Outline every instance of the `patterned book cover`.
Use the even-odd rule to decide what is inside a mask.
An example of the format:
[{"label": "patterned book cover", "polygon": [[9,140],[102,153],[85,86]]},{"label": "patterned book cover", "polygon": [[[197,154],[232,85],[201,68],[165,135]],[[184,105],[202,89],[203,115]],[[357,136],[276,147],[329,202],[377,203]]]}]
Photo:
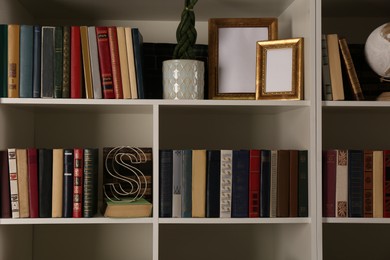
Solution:
[{"label": "patterned book cover", "polygon": [[88,31],[88,27],[86,26],[80,26],[81,49],[82,55],[82,61],[83,73],[85,92],[85,97],[88,99],[94,99],[93,92],[92,80],[91,67],[90,52],[89,48]]},{"label": "patterned book cover", "polygon": [[28,164],[29,186],[29,197],[30,217],[33,218],[38,218],[39,216],[39,206],[38,179],[38,160],[37,149],[35,148],[27,148]]},{"label": "patterned book cover", "polygon": [[221,150],[221,168],[220,197],[220,218],[231,218],[231,213],[232,183],[232,175],[233,171],[232,167],[233,159],[233,150]]},{"label": "patterned book cover", "polygon": [[63,27],[61,26],[57,26],[56,25],[55,30],[54,53],[54,97],[57,98],[61,98],[62,96],[62,91],[63,85],[62,87],[63,79]]},{"label": "patterned book cover", "polygon": [[80,26],[71,26],[70,49],[71,58],[70,61],[70,98],[82,98],[82,72],[81,47],[81,43]]},{"label": "patterned book cover", "polygon": [[64,159],[63,184],[64,182],[63,191],[63,202],[62,204],[63,208],[62,213],[63,211],[63,217],[67,218],[71,218],[73,215],[73,189],[74,167],[74,153],[73,149],[64,149]]},{"label": "patterned book cover", "polygon": [[83,217],[87,218],[88,217],[93,217],[97,213],[98,209],[98,174],[99,156],[99,152],[98,148],[84,148],[84,156],[83,189]]},{"label": "patterned book cover", "polygon": [[193,217],[192,216],[192,150],[186,149],[187,150],[183,150],[183,166],[182,187],[182,211],[181,213],[183,218]]},{"label": "patterned book cover", "polygon": [[7,86],[8,82],[7,72],[8,68],[7,69],[8,59],[8,25],[6,24],[0,24],[0,97],[7,97],[8,95],[7,91],[8,85]]},{"label": "patterned book cover", "polygon": [[42,31],[41,54],[41,98],[53,98],[54,89],[55,59],[55,27],[51,26],[42,26]]},{"label": "patterned book cover", "polygon": [[336,170],[337,150],[327,150],[323,152],[323,156],[322,163],[323,161],[322,170],[322,193],[323,204],[322,202],[323,210],[322,208],[323,213],[323,217],[335,217],[335,197],[336,191],[335,193],[336,181]]},{"label": "patterned book cover", "polygon": [[173,166],[173,154],[172,150],[168,149],[161,149],[159,152],[159,217],[172,217],[172,188]]},{"label": "patterned book cover", "polygon": [[376,218],[382,218],[383,216],[383,194],[384,186],[383,188],[384,174],[383,154],[383,150],[375,150],[377,151],[373,151],[373,217]]},{"label": "patterned book cover", "polygon": [[20,53],[19,49],[20,43],[20,25],[10,24],[8,27],[8,74],[7,72],[8,78],[8,98],[18,98],[19,96],[20,85],[19,84],[20,62]]},{"label": "patterned book cover", "polygon": [[50,218],[52,214],[52,162],[53,156],[52,149],[38,149],[38,166],[39,164],[38,171],[39,185],[38,189],[39,193],[39,218]]},{"label": "patterned book cover", "polygon": [[71,52],[70,39],[70,26],[63,26],[63,59],[62,74],[63,78],[62,79],[62,98],[70,98],[70,65],[71,61],[70,60]]},{"label": "patterned book cover", "polygon": [[74,160],[73,189],[73,218],[78,218],[82,217],[82,207],[83,203],[82,199],[83,195],[83,174],[84,164],[83,166],[84,158],[84,153],[83,149],[79,148],[75,148],[74,151]]},{"label": "patterned book cover", "polygon": [[260,191],[260,217],[269,217],[270,215],[270,185],[271,157],[271,151],[269,150],[261,150],[261,154],[260,177],[260,186],[261,184]]},{"label": "patterned book cover", "polygon": [[349,202],[348,204],[349,208],[348,211],[349,217],[363,217],[364,215],[363,203],[364,195],[364,155],[363,150],[348,150],[348,157],[349,160],[348,165],[349,165],[348,172],[348,198]]},{"label": "patterned book cover", "polygon": [[336,149],[337,154],[336,163],[337,161],[336,168],[336,180],[335,209],[335,217],[347,217],[348,215],[348,150]]},{"label": "patterned book cover", "polygon": [[29,25],[21,25],[20,28],[20,98],[31,98],[33,95],[32,83],[33,79],[33,26]]},{"label": "patterned book cover", "polygon": [[18,148],[17,150],[16,148],[17,167],[18,181],[19,203],[19,217],[24,218],[28,218],[30,217],[29,206],[29,201],[28,178],[27,155],[27,150],[25,149]]},{"label": "patterned book cover", "polygon": [[122,99],[123,97],[123,91],[121,73],[121,67],[119,55],[118,43],[117,32],[117,28],[114,26],[109,26],[108,29],[108,34],[109,46],[111,62],[112,74],[112,78],[115,97],[117,99]]},{"label": "patterned book cover", "polygon": [[18,184],[17,161],[16,149],[14,148],[9,148],[8,151],[8,157],[9,175],[11,206],[12,218],[19,218],[20,214],[19,207],[19,197]]},{"label": "patterned book cover", "polygon": [[231,216],[237,218],[247,218],[249,215],[249,158],[249,150],[233,150],[233,162],[232,191],[232,212]]},{"label": "patterned book cover", "polygon": [[309,212],[308,205],[308,151],[306,150],[300,150],[298,156],[299,160],[298,171],[299,169],[298,177],[299,175],[298,186],[298,216],[301,217],[308,217],[308,210]]},{"label": "patterned book cover", "polygon": [[97,41],[100,71],[101,77],[101,81],[103,93],[103,98],[107,99],[111,99],[115,98],[113,84],[113,78],[111,64],[110,50],[109,46],[108,33],[108,28],[103,26],[97,26],[96,29]]},{"label": "patterned book cover", "polygon": [[269,217],[276,217],[277,215],[277,191],[278,185],[277,187],[278,169],[278,151],[276,150],[271,150],[270,165],[270,210]]},{"label": "patterned book cover", "polygon": [[207,166],[206,179],[207,177],[206,186],[207,184],[206,191],[206,216],[211,218],[215,217],[219,217],[220,209],[220,193],[221,171],[221,150],[207,150]]},{"label": "patterned book cover", "polygon": [[52,215],[50,215],[54,218],[58,218],[62,217],[63,213],[62,214],[63,190],[63,174],[64,158],[63,149],[61,148],[57,148],[53,149],[53,156],[52,187]]},{"label": "patterned book cover", "polygon": [[37,25],[34,26],[33,47],[33,87],[32,85],[33,91],[33,97],[36,98],[40,98],[41,96],[41,43],[42,39],[41,30],[41,26]]},{"label": "patterned book cover", "polygon": [[260,168],[261,154],[260,150],[257,150],[253,149],[251,150],[250,151],[250,160],[249,171],[250,175],[249,180],[249,217],[259,217],[260,215]]},{"label": "patterned book cover", "polygon": [[173,177],[172,182],[173,180],[172,191],[172,217],[176,218],[180,218],[182,210],[181,206],[182,200],[182,186],[183,164],[183,151],[181,150],[173,150]]},{"label": "patterned book cover", "polygon": [[10,185],[9,171],[8,162],[8,152],[4,150],[0,151],[0,186],[1,212],[0,217],[3,218],[11,218],[12,216],[11,210]]},{"label": "patterned book cover", "polygon": [[373,151],[371,150],[364,150],[364,188],[363,203],[364,217],[368,218],[372,218],[373,216]]}]

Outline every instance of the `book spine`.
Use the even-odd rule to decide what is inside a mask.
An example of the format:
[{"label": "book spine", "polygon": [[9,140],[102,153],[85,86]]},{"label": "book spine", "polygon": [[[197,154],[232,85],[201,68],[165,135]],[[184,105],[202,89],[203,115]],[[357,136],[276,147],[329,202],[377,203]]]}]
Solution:
[{"label": "book spine", "polygon": [[54,89],[54,77],[55,71],[54,72],[55,63],[54,65],[55,57],[54,59],[55,51],[55,27],[47,26],[42,26],[42,31],[41,54],[41,98],[52,98]]},{"label": "book spine", "polygon": [[101,80],[103,93],[103,97],[106,99],[111,99],[115,98],[113,84],[113,78],[111,64],[110,50],[109,46],[108,33],[108,27],[96,27],[96,33],[98,49],[99,60]]},{"label": "book spine", "polygon": [[253,218],[261,216],[260,215],[260,160],[261,162],[260,154],[261,156],[260,150],[250,150],[249,173],[250,174],[249,181],[249,217]]},{"label": "book spine", "polygon": [[249,216],[249,155],[249,150],[233,150],[233,165],[232,188],[232,217],[245,218]]},{"label": "book spine", "polygon": [[0,24],[0,97],[8,97],[8,78],[7,73],[8,67],[7,69],[8,59],[8,25],[4,24]]},{"label": "book spine", "polygon": [[172,188],[173,166],[173,150],[165,150],[163,149],[159,151],[159,182],[159,217],[172,217]]},{"label": "book spine", "polygon": [[206,201],[206,150],[193,150],[192,153],[192,217],[196,217],[203,218],[205,217]]},{"label": "book spine", "polygon": [[133,44],[133,40],[131,28],[127,27],[125,27],[126,48],[128,61],[129,74],[131,93],[131,97],[134,99],[138,98],[137,82],[135,66],[135,61]]},{"label": "book spine", "polygon": [[50,218],[52,213],[52,157],[53,159],[52,149],[38,149],[38,159],[39,189],[38,187],[39,195],[39,216],[42,218]]},{"label": "book spine", "polygon": [[144,95],[143,68],[143,38],[138,28],[132,28],[133,46],[134,54],[134,58],[136,70],[137,90],[137,95],[139,99],[144,99]]},{"label": "book spine", "polygon": [[8,156],[9,174],[10,192],[11,202],[11,206],[12,218],[20,218],[19,201],[18,181],[17,164],[16,149],[14,148],[9,148],[8,151]]},{"label": "book spine", "polygon": [[63,182],[63,208],[62,213],[63,211],[63,217],[68,218],[72,217],[73,215],[73,186],[74,164],[74,154],[73,149],[64,149],[64,168],[63,175],[64,173]]},{"label": "book spine", "polygon": [[99,61],[98,56],[97,41],[96,34],[96,30],[95,26],[91,26],[89,27],[88,28],[88,38],[90,55],[91,67],[92,82],[93,92],[93,97],[96,99],[101,99],[102,97],[102,89],[100,75]]},{"label": "book spine", "polygon": [[363,151],[359,150],[348,150],[348,157],[349,161],[348,163],[349,167],[348,172],[348,192],[349,192],[348,196],[349,202],[348,204],[349,208],[348,212],[350,217],[363,217],[363,213],[364,213],[363,209],[364,179],[364,156]]},{"label": "book spine", "polygon": [[52,212],[51,216],[54,218],[58,218],[62,217],[63,185],[63,159],[64,161],[63,149],[59,148],[55,148],[57,149],[53,149],[53,157],[52,180]]},{"label": "book spine", "polygon": [[41,26],[37,25],[34,26],[33,47],[33,87],[32,85],[33,91],[33,97],[36,98],[40,98],[41,96],[41,40],[42,42]]},{"label": "book spine", "polygon": [[83,183],[83,160],[84,156],[83,153],[83,149],[79,148],[75,148],[74,151],[74,169],[73,190],[73,218],[78,218],[82,217],[82,199],[83,189],[82,191]]},{"label": "book spine", "polygon": [[327,41],[328,51],[329,63],[330,75],[332,91],[332,96],[334,101],[339,100],[345,100],[342,75],[341,62],[339,49],[338,36],[337,34],[330,34],[328,35],[327,36]]},{"label": "book spine", "polygon": [[1,213],[0,217],[3,218],[12,218],[11,207],[10,201],[11,203],[10,190],[10,182],[8,162],[8,155],[7,151],[0,151],[0,183]]},{"label": "book spine", "polygon": [[296,150],[290,150],[290,156],[289,183],[289,217],[298,217],[298,164],[298,151]]},{"label": "book spine", "polygon": [[277,211],[277,189],[278,167],[277,169],[278,163],[278,151],[276,150],[271,150],[270,165],[270,213],[270,217],[276,217]]},{"label": "book spine", "polygon": [[377,151],[373,151],[373,217],[376,218],[382,218],[383,216],[383,201],[384,193],[383,186],[384,176],[383,151],[379,150]]},{"label": "book spine", "polygon": [[277,217],[289,217],[289,185],[290,179],[289,181],[290,175],[290,150],[278,150],[277,181]]},{"label": "book spine", "polygon": [[31,98],[33,95],[32,85],[33,53],[33,26],[27,25],[21,25],[20,28],[20,98]]},{"label": "book spine", "polygon": [[113,80],[113,85],[115,97],[117,99],[122,99],[123,97],[123,92],[121,74],[121,66],[119,56],[118,43],[117,32],[117,28],[114,26],[109,26],[108,29],[109,48],[110,52],[111,64]]},{"label": "book spine", "polygon": [[130,82],[129,74],[128,61],[126,48],[125,31],[124,27],[117,27],[117,33],[118,47],[120,66],[120,70],[122,86],[123,94],[123,98],[128,99],[132,97],[131,93]]},{"label": "book spine", "polygon": [[192,217],[192,150],[183,150],[183,169],[182,188],[182,217],[185,218]]},{"label": "book spine", "polygon": [[82,98],[82,75],[81,52],[81,43],[80,26],[71,26],[70,51],[71,49],[70,70],[70,98]]},{"label": "book spine", "polygon": [[332,89],[330,77],[329,62],[328,49],[326,36],[324,33],[322,36],[322,78],[323,96],[323,100],[330,101],[333,99],[332,94]]},{"label": "book spine", "polygon": [[384,173],[383,180],[383,190],[384,194],[383,199],[383,217],[387,218],[390,217],[390,150],[384,150],[383,153],[383,164],[384,162],[383,171],[383,175]]},{"label": "book spine", "polygon": [[88,34],[88,27],[86,26],[80,26],[81,47],[82,57],[82,61],[83,67],[84,77],[85,95],[87,99],[93,99],[92,75],[91,72],[91,64],[89,47]]},{"label": "book spine", "polygon": [[269,217],[270,215],[270,170],[271,170],[270,166],[271,160],[270,162],[271,151],[269,150],[261,150],[261,154],[260,159],[261,157],[260,182],[260,217]]},{"label": "book spine", "polygon": [[337,154],[336,163],[336,178],[335,211],[335,217],[348,217],[348,151],[339,149],[340,150],[336,150]]},{"label": "book spine", "polygon": [[87,218],[92,217],[97,213],[98,207],[98,156],[98,148],[85,148],[84,151],[84,171],[83,178],[84,176],[83,185],[83,217]]},{"label": "book spine", "polygon": [[207,150],[207,162],[206,179],[207,177],[206,183],[207,187],[206,188],[206,217],[214,218],[219,217],[220,209],[220,186],[221,178],[220,174],[221,164],[221,152],[218,150]]},{"label": "book spine", "polygon": [[181,213],[182,211],[181,207],[182,195],[182,183],[183,167],[182,162],[183,164],[183,151],[181,150],[174,150],[173,153],[173,171],[172,200],[172,217],[177,218],[181,217]]},{"label": "book spine", "polygon": [[33,218],[38,218],[39,216],[39,203],[38,182],[38,160],[37,149],[35,148],[28,148],[27,150],[28,164],[29,186],[29,199],[30,217]]},{"label": "book spine", "polygon": [[339,39],[339,42],[340,48],[344,62],[347,72],[348,77],[352,88],[352,92],[355,100],[364,100],[364,97],[362,91],[356,71],[354,65],[349,49],[347,42],[345,38],[341,38],[343,39]]},{"label": "book spine", "polygon": [[373,151],[369,150],[365,150],[364,153],[364,188],[363,203],[364,217],[368,218],[372,218],[373,216]]},{"label": "book spine", "polygon": [[221,171],[220,194],[220,217],[223,218],[230,218],[231,216],[231,207],[232,187],[232,178],[233,168],[232,170],[233,155],[232,150],[221,150]]},{"label": "book spine", "polygon": [[62,96],[63,70],[63,29],[61,26],[57,26],[54,30],[54,47],[55,45],[54,52],[54,98],[61,98]]},{"label": "book spine", "polygon": [[27,150],[25,149],[18,149],[20,148],[16,149],[17,165],[18,181],[19,203],[19,217],[24,218],[28,218],[30,217],[29,208],[29,199],[28,182],[27,161]]},{"label": "book spine", "polygon": [[62,98],[70,98],[70,67],[71,59],[70,61],[71,55],[71,50],[70,41],[71,35],[70,30],[70,26],[63,26],[63,60],[62,77],[63,75],[62,82],[62,95],[61,93]]},{"label": "book spine", "polygon": [[299,178],[298,183],[298,217],[308,217],[308,163],[308,151],[306,150],[301,150],[303,151],[299,151],[299,163],[298,168],[299,172],[298,174]]},{"label": "book spine", "polygon": [[19,81],[20,65],[19,60],[20,54],[19,50],[20,42],[20,25],[10,24],[8,27],[8,74],[7,72],[8,78],[8,98],[19,98],[19,87],[20,89]]},{"label": "book spine", "polygon": [[322,185],[322,189],[323,195],[322,193],[323,202],[322,207],[323,205],[323,217],[335,217],[335,197],[336,191],[335,193],[336,181],[336,168],[337,150],[328,150],[323,152],[323,156]]}]

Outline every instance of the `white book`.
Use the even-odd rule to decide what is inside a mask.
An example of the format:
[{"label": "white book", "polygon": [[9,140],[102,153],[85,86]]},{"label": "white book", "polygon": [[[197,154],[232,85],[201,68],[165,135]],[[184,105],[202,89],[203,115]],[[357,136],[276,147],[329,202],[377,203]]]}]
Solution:
[{"label": "white book", "polygon": [[277,165],[278,165],[277,161],[278,155],[278,151],[276,150],[271,150],[271,166],[270,185],[270,217],[277,217]]},{"label": "white book", "polygon": [[384,179],[383,172],[383,151],[373,151],[373,217],[376,218],[382,218],[383,216],[383,177]]},{"label": "white book", "polygon": [[183,151],[181,150],[173,150],[173,165],[172,194],[173,194],[172,199],[172,217],[175,218],[179,218],[181,217],[182,207],[182,186],[183,164]]},{"label": "white book", "polygon": [[348,217],[348,150],[336,150],[336,184],[335,193],[336,191],[335,198],[335,213],[336,217]]},{"label": "white book", "polygon": [[102,97],[102,88],[100,75],[100,71],[98,55],[98,51],[96,34],[96,30],[95,26],[91,26],[89,27],[88,28],[88,39],[89,45],[90,59],[91,69],[92,83],[93,93],[94,99],[101,99]]},{"label": "white book", "polygon": [[11,204],[12,218],[18,218],[20,217],[19,206],[19,200],[18,183],[17,164],[16,149],[14,148],[9,148],[8,151],[9,174],[10,182],[10,194]]},{"label": "white book", "polygon": [[233,174],[232,168],[233,154],[232,150],[221,150],[221,167],[220,190],[220,217],[223,218],[230,218],[231,216],[231,208],[232,188],[232,172]]}]

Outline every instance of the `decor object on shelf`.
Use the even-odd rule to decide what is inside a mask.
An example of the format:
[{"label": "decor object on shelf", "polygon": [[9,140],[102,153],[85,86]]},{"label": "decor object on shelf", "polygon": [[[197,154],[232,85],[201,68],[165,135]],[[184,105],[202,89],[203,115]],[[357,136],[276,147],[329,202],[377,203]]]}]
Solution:
[{"label": "decor object on shelf", "polygon": [[255,82],[256,70],[256,42],[264,40],[276,40],[278,36],[278,22],[276,18],[214,18],[209,20],[209,99],[255,99],[256,86]]},{"label": "decor object on shelf", "polygon": [[181,19],[176,32],[177,44],[174,51],[173,60],[168,60],[163,62],[163,99],[204,99],[204,62],[202,61],[195,60],[193,48],[196,42],[197,34],[195,27],[195,15],[193,9],[198,0],[185,0],[185,7],[182,12]]},{"label": "decor object on shelf", "polygon": [[289,39],[269,41],[259,41],[257,44],[257,51],[256,82],[256,99],[299,100],[303,99],[303,38],[292,38],[294,39]]}]

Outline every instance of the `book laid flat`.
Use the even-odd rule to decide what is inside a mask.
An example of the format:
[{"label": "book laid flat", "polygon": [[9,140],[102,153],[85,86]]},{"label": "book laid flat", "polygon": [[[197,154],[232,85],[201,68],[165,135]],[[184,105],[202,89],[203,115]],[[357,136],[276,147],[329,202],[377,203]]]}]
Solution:
[{"label": "book laid flat", "polygon": [[38,160],[37,149],[35,148],[28,148],[27,151],[28,165],[29,187],[29,197],[30,217],[33,218],[38,218],[39,216],[39,206],[38,179]]},{"label": "book laid flat", "polygon": [[83,170],[84,166],[83,165],[84,153],[83,149],[79,148],[75,148],[74,151],[74,159],[73,186],[73,218],[80,218],[82,215],[82,197],[83,189],[82,191],[83,185]]},{"label": "book laid flat", "polygon": [[18,181],[17,164],[16,149],[14,148],[9,148],[8,151],[8,158],[9,174],[10,196],[12,218],[19,218],[20,214],[19,207],[19,200]]},{"label": "book laid flat", "polygon": [[54,218],[58,218],[62,217],[62,212],[63,190],[63,174],[64,158],[63,149],[59,148],[55,148],[54,150],[53,148],[53,159],[52,166],[53,164],[52,173],[52,212],[51,216]]},{"label": "book laid flat", "polygon": [[28,178],[27,155],[27,150],[25,149],[21,149],[16,149],[16,150],[18,181],[19,203],[19,217],[24,218],[26,218],[30,217],[29,208],[29,201]]},{"label": "book laid flat", "polygon": [[300,150],[298,156],[299,161],[298,168],[299,172],[298,174],[299,178],[298,183],[298,216],[301,217],[308,217],[308,163],[308,151],[306,150]]},{"label": "book laid flat", "polygon": [[151,217],[152,213],[152,204],[148,201],[142,198],[135,201],[120,200],[122,201],[111,201],[107,199],[105,201],[103,210],[104,214],[104,217],[117,218],[132,218]]},{"label": "book laid flat", "polygon": [[183,158],[182,156],[183,161],[182,166],[183,166],[182,185],[182,203],[181,201],[182,215],[180,215],[184,218],[187,218],[192,216],[192,150],[186,149],[187,150],[183,150]]},{"label": "book laid flat", "polygon": [[32,85],[33,71],[33,26],[29,25],[21,25],[20,28],[20,98],[31,98],[33,94]]},{"label": "book laid flat", "polygon": [[261,154],[260,159],[261,157],[261,163],[260,167],[261,171],[260,182],[261,187],[260,188],[260,217],[269,217],[270,211],[270,188],[271,182],[270,184],[271,158],[271,151],[269,150],[261,150]]},{"label": "book laid flat", "polygon": [[71,53],[70,66],[70,98],[82,98],[82,74],[81,47],[81,43],[80,26],[71,26],[70,49]]},{"label": "book laid flat", "polygon": [[328,34],[327,37],[328,54],[329,60],[330,79],[331,79],[332,94],[333,100],[345,100],[342,74],[341,63],[339,47],[338,39],[338,35],[336,34]]},{"label": "book laid flat", "polygon": [[259,217],[260,215],[260,157],[261,153],[260,150],[256,150],[252,149],[251,151],[250,149],[250,154],[249,175],[250,173],[249,180],[249,217]]},{"label": "book laid flat", "polygon": [[101,99],[102,97],[102,89],[100,76],[100,72],[98,54],[97,43],[96,30],[95,26],[89,26],[88,29],[88,38],[90,55],[91,69],[92,81],[93,95],[95,99]]},{"label": "book laid flat", "polygon": [[232,188],[232,212],[231,216],[233,217],[244,218],[249,216],[249,150],[233,150],[233,165]]},{"label": "book laid flat", "polygon": [[98,148],[84,148],[84,170],[83,175],[84,179],[83,180],[83,217],[93,217],[97,213],[98,209],[98,170],[99,156],[99,152]]},{"label": "book laid flat", "polygon": [[54,39],[55,37],[54,46],[54,90],[53,94],[54,98],[61,98],[62,96],[62,91],[63,85],[62,87],[63,79],[63,27],[61,26],[56,26],[55,28]]},{"label": "book laid flat", "polygon": [[173,154],[172,150],[166,149],[161,149],[159,152],[159,159],[160,157],[159,164],[159,217],[172,217],[172,188],[173,166]]},{"label": "book laid flat", "polygon": [[3,150],[1,151],[0,152],[0,183],[1,213],[1,218],[12,218],[10,202],[11,201],[10,194],[10,183],[8,165],[8,152],[4,150]]},{"label": "book laid flat", "polygon": [[8,95],[7,91],[8,85],[7,86],[8,80],[7,72],[8,68],[7,63],[8,65],[8,25],[4,24],[0,24],[0,97],[7,97]]},{"label": "book laid flat", "polygon": [[123,91],[121,73],[121,69],[120,71],[121,66],[120,62],[118,45],[117,30],[115,26],[109,26],[108,29],[108,34],[109,46],[111,62],[112,74],[112,78],[114,93],[116,99],[122,99],[123,97]]},{"label": "book laid flat", "polygon": [[41,96],[41,43],[42,39],[41,32],[41,26],[37,25],[34,26],[33,45],[33,82],[32,86],[33,92],[33,97],[36,98],[40,98]]},{"label": "book laid flat", "polygon": [[377,150],[378,151],[373,151],[373,217],[376,218],[382,218],[383,216],[383,183],[384,179],[383,164],[383,151]]},{"label": "book laid flat", "polygon": [[62,203],[63,207],[62,214],[63,212],[63,217],[68,218],[72,217],[73,215],[73,194],[74,162],[74,153],[73,149],[64,149],[64,160],[63,181],[63,201]]},{"label": "book laid flat", "polygon": [[193,150],[192,153],[192,217],[197,218],[197,217],[202,218],[206,216],[206,157],[206,150]]},{"label": "book laid flat", "polygon": [[20,43],[20,25],[10,24],[8,27],[8,67],[8,73],[7,71],[8,79],[8,87],[7,89],[9,98],[18,98],[19,96],[20,85],[19,84],[20,62],[20,53],[19,49]]},{"label": "book laid flat", "polygon": [[85,97],[88,99],[93,99],[93,91],[92,82],[91,65],[90,54],[88,36],[88,27],[86,26],[80,26],[81,49],[82,55],[82,65],[84,74],[83,74],[85,90]]},{"label": "book laid flat", "polygon": [[120,65],[121,81],[122,81],[123,97],[124,99],[128,99],[132,98],[130,83],[129,73],[127,52],[126,47],[125,32],[125,28],[123,27],[117,27],[118,50],[119,54]]},{"label": "book laid flat", "polygon": [[221,150],[221,165],[220,172],[221,170],[220,197],[220,217],[223,218],[230,218],[231,216],[231,208],[232,186],[232,175],[233,171],[232,167],[233,157],[233,151],[231,150]]},{"label": "book laid flat", "polygon": [[173,174],[172,183],[173,181],[172,188],[172,217],[181,217],[182,210],[181,206],[182,198],[182,186],[183,164],[183,151],[181,150],[173,150]]},{"label": "book laid flat", "polygon": [[39,189],[38,187],[39,195],[39,218],[50,218],[52,214],[52,164],[53,156],[52,149],[45,149],[41,148],[43,149],[38,149],[38,162],[39,168],[38,166]]},{"label": "book laid flat", "polygon": [[322,193],[323,191],[322,198],[323,198],[322,207],[323,217],[335,217],[335,198],[336,176],[336,170],[337,150],[327,150],[323,151],[322,180]]},{"label": "book laid flat", "polygon": [[335,217],[348,217],[348,150],[336,149],[336,181],[335,186],[336,184],[335,193]]},{"label": "book laid flat", "polygon": [[54,66],[55,62],[54,58],[55,52],[55,27],[49,26],[42,26],[42,31],[41,54],[41,98],[53,98],[54,94]]},{"label": "book laid flat", "polygon": [[71,46],[70,45],[70,26],[63,26],[63,56],[62,77],[63,75],[62,82],[62,98],[70,98],[70,57],[71,55],[70,50]]},{"label": "book laid flat", "polygon": [[221,171],[220,172],[221,164],[221,154],[220,150],[207,150],[207,162],[206,179],[207,177],[206,184],[206,217],[219,217],[220,209],[220,193]]},{"label": "book laid flat", "polygon": [[111,64],[110,50],[109,46],[108,33],[108,28],[103,26],[96,26],[96,32],[98,49],[99,61],[101,81],[103,94],[103,98],[107,99],[111,99],[115,98],[113,84],[113,78]]},{"label": "book laid flat", "polygon": [[348,211],[349,217],[363,217],[364,215],[363,203],[364,195],[364,155],[363,150],[348,150],[348,166],[349,164],[348,173],[348,204],[349,208]]},{"label": "book laid flat", "polygon": [[323,100],[325,100],[329,101],[333,100],[332,93],[332,89],[330,77],[329,62],[328,49],[327,42],[327,38],[325,34],[323,34],[322,37],[322,78]]}]

